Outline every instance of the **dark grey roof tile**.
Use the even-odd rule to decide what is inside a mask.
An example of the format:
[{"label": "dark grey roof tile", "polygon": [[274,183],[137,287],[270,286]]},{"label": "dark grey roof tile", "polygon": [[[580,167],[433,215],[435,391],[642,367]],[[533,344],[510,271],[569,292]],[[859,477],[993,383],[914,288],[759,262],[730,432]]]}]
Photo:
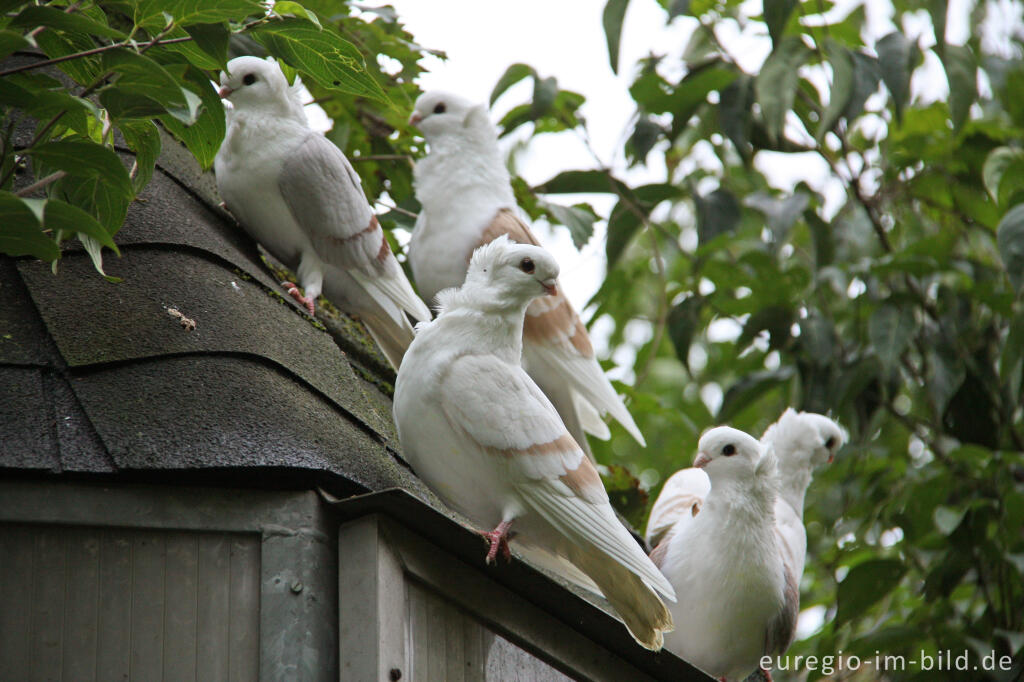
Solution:
[{"label": "dark grey roof tile", "polygon": [[[283,304],[279,296],[237,276],[229,269],[191,253],[143,247],[125,250],[121,259],[111,259],[106,270],[126,281],[113,285],[95,274],[85,254],[67,254],[56,277],[44,263],[20,261],[18,268],[62,356],[71,367],[83,367],[166,355],[206,352],[254,354],[286,368],[372,428],[380,425],[380,414],[366,397],[351,368],[328,334],[316,328],[308,318]],[[196,322],[196,329],[188,331],[168,311],[174,309]]]},{"label": "dark grey roof tile", "polygon": [[38,367],[0,367],[0,433],[2,437],[2,460],[0,464],[5,468],[59,471],[53,413],[52,398],[44,388],[44,370]]}]

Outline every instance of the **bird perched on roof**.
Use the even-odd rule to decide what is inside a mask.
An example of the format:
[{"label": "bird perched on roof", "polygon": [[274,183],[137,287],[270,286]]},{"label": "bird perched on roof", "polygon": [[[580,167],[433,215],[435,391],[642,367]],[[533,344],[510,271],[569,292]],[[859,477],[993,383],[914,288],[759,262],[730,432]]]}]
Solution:
[{"label": "bird perched on roof", "polygon": [[298,81],[290,87],[278,64],[270,58],[242,57],[231,60],[220,77],[220,96],[232,102],[225,138],[214,160],[218,189],[227,206],[249,234],[273,256],[295,272],[305,295],[292,283],[284,282],[289,294],[314,314],[316,297],[323,291],[344,311],[360,317],[391,363],[397,368],[414,332],[405,312],[420,320],[430,319],[430,311],[414,291],[393,254],[361,187],[361,181],[344,154],[321,134],[310,129],[297,95]]},{"label": "bird perched on roof", "polygon": [[493,561],[499,552],[509,557],[508,538],[542,547],[567,559],[592,579],[641,645],[657,651],[673,622],[659,594],[674,600],[673,589],[615,516],[597,470],[568,431],[550,401],[521,366],[524,315],[531,300],[544,294],[554,295],[559,268],[552,256],[537,246],[517,244],[502,236],[475,250],[462,288],[441,291],[438,318],[420,325],[398,373],[394,402],[394,415],[403,452],[413,469],[443,500],[491,532],[483,533],[490,543],[486,560]]},{"label": "bird perched on roof", "polygon": [[780,490],[775,505],[776,526],[788,566],[799,583],[804,569],[807,541],[803,520],[804,498],[815,468],[833,460],[836,453],[846,442],[848,437],[846,431],[830,418],[816,413],[798,412],[788,407],[781,417],[765,431],[761,439],[762,446],[773,450],[777,458]]},{"label": "bird perched on roof", "polygon": [[759,668],[762,656],[782,654],[794,637],[798,608],[798,589],[792,573],[787,568],[775,529],[774,508],[777,490],[775,455],[770,449],[763,452],[759,442],[744,432],[728,427],[716,427],[706,432],[699,440],[694,466],[707,472],[711,487],[697,513],[681,513],[650,556],[673,585],[679,600],[670,607],[677,630],[666,636],[665,647],[715,677],[740,681]]},{"label": "bird perched on roof", "polygon": [[[417,162],[414,173],[416,195],[422,207],[411,238],[409,256],[415,281],[428,302],[442,289],[460,286],[464,278],[469,259],[475,248],[504,234],[520,244],[539,244],[528,226],[518,215],[518,209],[498,146],[496,132],[483,105],[475,106],[459,96],[442,92],[427,92],[418,98],[409,123],[419,126],[429,146],[429,155]],[[597,362],[586,328],[558,286],[554,295],[538,299],[528,306],[524,328],[523,365],[551,401],[575,440],[589,454],[585,431],[605,440],[611,435],[600,415],[608,413],[643,445],[643,436]]]}]

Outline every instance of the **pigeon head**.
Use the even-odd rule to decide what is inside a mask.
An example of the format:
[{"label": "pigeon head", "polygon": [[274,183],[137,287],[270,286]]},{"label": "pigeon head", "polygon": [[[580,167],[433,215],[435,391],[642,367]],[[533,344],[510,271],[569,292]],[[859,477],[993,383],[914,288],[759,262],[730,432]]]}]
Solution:
[{"label": "pigeon head", "polygon": [[472,256],[462,290],[479,291],[491,301],[522,305],[544,294],[555,295],[559,267],[553,256],[540,247],[513,242],[504,234],[491,242],[476,249]]},{"label": "pigeon head", "polygon": [[290,106],[291,88],[277,63],[271,57],[265,60],[256,57],[244,56],[230,60],[227,65],[227,70],[220,75],[220,96],[230,101],[236,108],[273,108]]},{"label": "pigeon head", "polygon": [[848,433],[834,421],[823,415],[812,413],[801,413],[800,417],[807,422],[814,432],[816,437],[815,445],[811,459],[811,465],[816,466],[826,461],[831,462],[837,452],[848,440]]},{"label": "pigeon head", "polygon": [[798,412],[789,407],[776,423],[771,426],[762,439],[766,445],[770,444],[776,452],[787,462],[783,465],[790,469],[795,465],[811,470],[827,462],[831,462],[838,450],[844,445],[848,438],[846,431],[834,421],[823,415],[814,413]]},{"label": "pigeon head", "polygon": [[692,465],[705,469],[712,481],[716,476],[744,473],[754,474],[761,457],[761,447],[757,440],[745,433],[731,427],[719,426],[706,431],[701,437],[698,443],[698,453]]},{"label": "pigeon head", "polygon": [[482,105],[476,105],[461,96],[441,91],[433,91],[422,94],[416,101],[409,123],[419,128],[428,140],[447,135],[462,135],[465,130],[490,125],[486,108]]}]

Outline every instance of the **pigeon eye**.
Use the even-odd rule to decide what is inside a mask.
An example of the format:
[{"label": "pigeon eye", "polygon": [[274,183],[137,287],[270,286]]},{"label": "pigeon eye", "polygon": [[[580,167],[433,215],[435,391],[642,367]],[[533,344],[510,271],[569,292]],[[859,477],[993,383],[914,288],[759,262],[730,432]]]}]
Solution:
[{"label": "pigeon eye", "polygon": [[441,114],[445,113],[446,109],[446,105],[443,103],[439,103],[434,107],[433,112],[435,114]]},{"label": "pigeon eye", "polygon": [[246,74],[243,78],[243,85],[252,85],[257,79],[254,74],[250,73],[251,74]]},{"label": "pigeon eye", "polygon": [[722,449],[722,454],[726,456],[731,456],[736,454],[736,447],[732,444],[726,444]]},{"label": "pigeon eye", "polygon": [[832,436],[827,439],[825,443],[825,447],[829,450],[830,450],[835,446],[836,442],[836,437]]},{"label": "pigeon eye", "polygon": [[520,269],[525,273],[530,274],[534,273],[535,269],[534,262],[529,258],[524,258],[519,265]]}]

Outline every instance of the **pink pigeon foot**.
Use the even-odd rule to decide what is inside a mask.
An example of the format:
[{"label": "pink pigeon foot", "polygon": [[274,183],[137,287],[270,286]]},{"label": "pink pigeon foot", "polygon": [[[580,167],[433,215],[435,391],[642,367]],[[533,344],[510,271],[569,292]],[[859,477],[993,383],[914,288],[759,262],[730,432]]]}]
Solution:
[{"label": "pink pigeon foot", "polygon": [[298,302],[306,307],[311,316],[315,316],[315,303],[313,300],[302,295],[296,284],[287,281],[281,283],[283,287],[286,287],[288,294]]},{"label": "pink pigeon foot", "polygon": [[773,679],[771,674],[770,669],[765,668],[761,668],[762,671],[765,678],[767,682],[773,682]]},{"label": "pink pigeon foot", "polygon": [[511,521],[502,521],[495,529],[489,532],[480,531],[481,535],[489,541],[489,549],[486,556],[486,563],[491,564],[495,563],[497,555],[500,550],[506,562],[511,561],[511,551],[508,543],[509,529],[511,525]]}]

